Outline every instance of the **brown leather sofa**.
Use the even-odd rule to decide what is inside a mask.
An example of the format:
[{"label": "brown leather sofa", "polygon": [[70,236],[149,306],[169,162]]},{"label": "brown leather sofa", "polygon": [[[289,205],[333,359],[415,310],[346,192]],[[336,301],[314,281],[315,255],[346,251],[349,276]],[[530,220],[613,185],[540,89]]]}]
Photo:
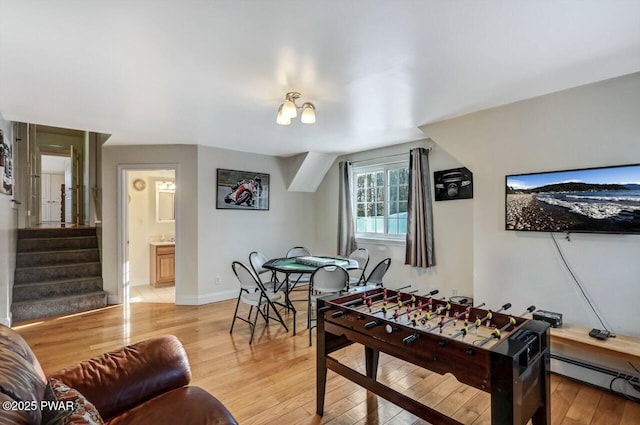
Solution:
[{"label": "brown leather sofa", "polygon": [[60,382],[78,392],[94,405],[105,424],[111,425],[134,424],[138,425],[151,424],[238,424],[221,402],[201,388],[187,385],[192,377],[185,349],[174,335],[151,339],[108,353],[46,376],[29,346],[19,334],[6,326],[0,325],[0,424],[40,424],[46,422],[46,417],[52,413],[40,408],[50,391],[49,382]]}]

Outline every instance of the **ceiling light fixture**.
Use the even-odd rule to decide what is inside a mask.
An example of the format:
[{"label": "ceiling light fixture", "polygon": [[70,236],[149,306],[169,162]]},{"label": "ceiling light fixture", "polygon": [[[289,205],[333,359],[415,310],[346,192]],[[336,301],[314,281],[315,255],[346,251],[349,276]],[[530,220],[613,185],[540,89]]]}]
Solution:
[{"label": "ceiling light fixture", "polygon": [[301,122],[305,124],[312,124],[316,122],[315,107],[312,103],[306,102],[299,106],[294,102],[301,97],[301,94],[297,92],[288,92],[285,96],[285,102],[279,106],[276,121],[279,125],[291,125],[291,119],[297,117],[297,110],[302,109]]}]

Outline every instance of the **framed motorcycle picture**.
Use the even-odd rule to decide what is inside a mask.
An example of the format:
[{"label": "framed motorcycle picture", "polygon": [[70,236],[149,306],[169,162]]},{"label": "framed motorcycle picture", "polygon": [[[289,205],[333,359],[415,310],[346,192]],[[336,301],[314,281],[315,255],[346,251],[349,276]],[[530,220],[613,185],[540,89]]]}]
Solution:
[{"label": "framed motorcycle picture", "polygon": [[269,210],[269,194],[270,178],[269,174],[256,172],[223,169],[217,168],[217,178],[216,209],[223,209],[248,210]]}]

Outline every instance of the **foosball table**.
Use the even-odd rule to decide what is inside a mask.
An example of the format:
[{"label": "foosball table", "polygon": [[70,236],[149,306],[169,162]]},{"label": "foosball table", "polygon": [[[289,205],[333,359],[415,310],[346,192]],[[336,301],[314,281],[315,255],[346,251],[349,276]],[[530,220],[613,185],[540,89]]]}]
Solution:
[{"label": "foosball table", "polygon": [[[491,397],[491,423],[495,425],[525,425],[531,418],[533,425],[550,425],[549,380],[550,327],[548,323],[521,317],[536,308],[531,307],[518,316],[506,314],[511,305],[507,303],[494,311],[477,306],[458,304],[435,298],[438,290],[421,296],[406,292],[378,287],[347,294],[319,298],[317,305],[318,330],[317,335],[317,413],[323,416],[327,370],[331,370],[422,418],[435,424],[459,424],[461,423],[377,381],[378,358],[381,352],[441,374],[452,373],[460,382],[489,393]],[[354,343],[364,345],[366,368],[365,375],[338,361],[330,354]]]}]

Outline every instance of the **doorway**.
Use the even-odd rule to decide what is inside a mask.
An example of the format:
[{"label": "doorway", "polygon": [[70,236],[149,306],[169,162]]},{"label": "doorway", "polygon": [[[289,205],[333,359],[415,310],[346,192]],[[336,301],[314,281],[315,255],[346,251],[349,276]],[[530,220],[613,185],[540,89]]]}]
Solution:
[{"label": "doorway", "polygon": [[65,217],[70,208],[66,194],[67,194],[65,181],[69,181],[65,174],[70,171],[70,158],[66,156],[42,155],[41,160],[40,187],[41,200],[40,219],[41,224],[46,225],[62,225],[67,221]]},{"label": "doorway", "polygon": [[176,235],[176,200],[177,192],[176,171],[175,166],[128,166],[121,170],[122,207],[122,243],[120,244],[122,252],[122,288],[125,302],[175,303],[176,293],[176,250],[178,246],[178,239]]}]

